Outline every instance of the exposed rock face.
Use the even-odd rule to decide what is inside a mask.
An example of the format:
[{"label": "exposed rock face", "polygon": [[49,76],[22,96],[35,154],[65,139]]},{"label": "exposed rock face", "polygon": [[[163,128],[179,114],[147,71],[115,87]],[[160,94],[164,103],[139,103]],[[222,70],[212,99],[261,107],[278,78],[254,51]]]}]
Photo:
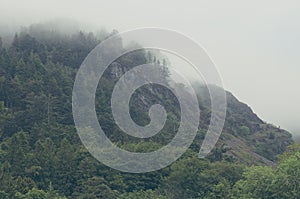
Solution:
[{"label": "exposed rock face", "polygon": [[[256,115],[248,105],[241,102],[229,92],[226,92],[227,102],[227,116],[222,134],[216,147],[223,147],[227,148],[225,155],[230,156],[242,162],[253,164],[263,164],[272,165],[278,154],[282,153],[292,142],[292,137],[290,133],[274,126],[266,123]],[[180,107],[177,100],[170,90],[169,90],[157,85],[152,85],[150,86],[146,86],[140,89],[132,96],[131,105],[133,108],[131,113],[135,121],[139,124],[145,125],[149,122],[148,111],[151,105],[159,103],[163,105],[167,111],[171,112],[175,119],[179,121],[180,119]],[[198,95],[200,108],[201,112],[199,130],[203,134],[195,141],[196,145],[195,150],[199,150],[201,143],[210,121],[210,96],[207,87],[203,85],[194,85],[196,91]],[[118,63],[113,63],[111,69],[110,77],[116,81],[121,76],[131,67],[123,66]],[[154,140],[163,143],[168,142],[173,137],[177,127],[175,123],[173,124],[168,124],[174,126],[174,132],[169,132],[166,140],[160,141],[161,137]],[[212,85],[208,85],[214,89],[221,89]]]},{"label": "exposed rock face", "polygon": [[[243,162],[251,164],[255,163],[258,164],[265,164],[272,165],[274,160],[276,160],[278,154],[281,154],[286,148],[289,145],[293,142],[292,136],[289,132],[266,123],[255,114],[249,106],[241,102],[229,92],[227,92],[227,112],[225,124],[222,134],[217,147],[224,147],[230,149],[225,153],[234,157]],[[201,102],[200,107],[205,110],[201,113],[209,113],[210,105],[209,94],[207,90],[204,86],[198,86]],[[207,122],[201,124],[204,129]],[[206,114],[203,118],[210,118]]]}]

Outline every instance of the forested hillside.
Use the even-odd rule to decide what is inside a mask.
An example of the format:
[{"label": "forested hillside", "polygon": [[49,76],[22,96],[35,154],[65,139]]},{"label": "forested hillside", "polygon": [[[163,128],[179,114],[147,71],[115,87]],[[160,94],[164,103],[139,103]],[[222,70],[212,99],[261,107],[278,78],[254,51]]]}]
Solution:
[{"label": "forested hillside", "polygon": [[[238,101],[231,93],[227,92],[228,109],[224,130],[216,147],[206,159],[199,159],[197,154],[206,132],[210,117],[210,101],[207,89],[204,85],[194,85],[199,98],[201,113],[199,130],[195,140],[188,151],[178,160],[168,167],[158,171],[140,174],[123,173],[112,169],[102,164],[92,157],[82,144],[76,132],[72,115],[72,90],[77,70],[88,53],[104,38],[116,33],[96,35],[92,33],[76,32],[69,34],[36,26],[32,26],[16,33],[11,44],[5,47],[0,40],[0,198],[169,198],[297,198],[300,194],[300,147],[295,145],[286,150],[288,145],[293,143],[291,135],[286,131],[264,122],[254,114],[249,106]],[[96,95],[96,108],[99,121],[109,138],[122,148],[137,152],[151,151],[161,147],[172,139],[177,128],[180,115],[177,101],[171,92],[161,87],[146,86],[135,93],[131,102],[131,114],[135,122],[143,126],[149,122],[148,109],[152,104],[162,103],[168,112],[168,119],[162,133],[150,139],[141,140],[131,138],[120,130],[113,121],[108,94],[112,91],[114,85],[121,75],[134,66],[146,63],[165,64],[165,61],[155,57],[155,52],[138,51],[122,57],[114,62],[100,80]],[[125,48],[120,41],[114,48]],[[285,150],[285,154],[279,157]]]}]

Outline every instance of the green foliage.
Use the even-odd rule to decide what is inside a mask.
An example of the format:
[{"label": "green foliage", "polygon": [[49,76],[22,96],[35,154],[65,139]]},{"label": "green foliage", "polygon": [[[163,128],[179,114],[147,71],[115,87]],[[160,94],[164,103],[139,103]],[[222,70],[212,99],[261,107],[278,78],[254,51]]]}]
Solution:
[{"label": "green foliage", "polygon": [[245,136],[250,134],[250,129],[246,126],[242,126],[240,129],[240,133]]},{"label": "green foliage", "polygon": [[290,148],[294,149],[298,148],[298,151],[290,152],[292,151],[286,152],[289,154],[282,156],[281,160],[276,168],[265,166],[256,166],[247,168],[243,175],[243,179],[239,180],[234,187],[233,192],[233,198],[279,198],[298,198],[300,191],[300,155],[299,146],[294,146]]},{"label": "green foliage", "polygon": [[261,166],[256,166],[258,167],[253,167],[247,168],[244,174],[244,178],[247,180],[240,180],[235,186],[234,192],[235,191],[238,198],[265,198],[271,194],[272,192],[272,188],[271,186],[274,179],[274,172],[272,168],[271,167]]},{"label": "green foliage", "polygon": [[123,194],[118,197],[118,199],[140,199],[144,198],[151,199],[168,199],[168,197],[166,196],[160,195],[156,193],[152,190],[148,190],[144,191],[143,190],[141,191],[137,191]]},{"label": "green foliage", "polygon": [[47,193],[45,191],[41,190],[39,190],[34,188],[32,189],[25,194],[24,195],[19,192],[18,191],[15,195],[16,199],[47,199]]},{"label": "green foliage", "polygon": [[[243,169],[241,165],[225,162],[219,162],[211,163],[206,160],[202,160],[198,158],[194,154],[190,157],[185,157],[173,164],[171,167],[170,175],[165,179],[161,187],[166,193],[166,195],[171,196],[171,198],[198,198],[196,197],[202,198],[211,196],[213,198],[223,198],[222,195],[227,197],[229,191],[236,181],[240,180]],[[221,197],[217,197],[218,194]]]},{"label": "green foliage", "polygon": [[40,190],[36,188],[34,188],[30,190],[25,194],[21,194],[23,193],[17,192],[15,193],[14,198],[19,199],[50,199],[67,199],[66,197],[62,197],[57,194],[52,194],[54,193],[43,191],[45,190]]},{"label": "green foliage", "polygon": [[9,199],[9,194],[3,191],[0,191],[0,199]]},{"label": "green foliage", "polygon": [[[32,199],[47,198],[106,198],[156,198],[160,199],[171,198],[271,198],[296,198],[299,193],[299,146],[294,146],[281,156],[277,170],[270,167],[250,167],[242,174],[245,166],[226,158],[228,153],[235,150],[229,150],[222,136],[219,147],[215,148],[207,159],[199,159],[197,152],[205,135],[210,118],[210,99],[200,99],[201,114],[199,132],[191,148],[178,161],[166,168],[158,171],[140,174],[131,174],[116,171],[100,163],[92,157],[81,143],[75,130],[72,115],[72,88],[77,69],[87,55],[100,41],[93,33],[79,32],[69,35],[33,26],[16,35],[10,47],[5,48],[0,44],[0,199],[13,198]],[[166,58],[160,59],[159,52],[139,51],[132,54],[124,55],[113,63],[100,80],[96,95],[96,108],[99,122],[110,139],[123,149],[136,152],[147,152],[155,150],[170,142],[179,127],[180,109],[178,102],[171,91],[158,86],[145,86],[137,90],[130,102],[130,113],[134,121],[142,126],[149,123],[149,106],[160,102],[167,110],[167,121],[161,132],[152,138],[143,140],[133,138],[123,133],[113,121],[110,106],[110,95],[115,84],[122,75],[136,65],[148,63],[162,63],[165,67],[167,63]],[[264,157],[273,159],[284,150],[291,141],[288,133],[265,124],[246,106],[228,94],[228,116],[223,134],[233,134]],[[117,52],[124,49],[121,40],[112,47]],[[162,74],[169,76],[167,68],[163,68]],[[199,89],[200,96],[210,96],[207,94],[202,95],[203,89]],[[240,147],[241,151],[249,155],[248,151]],[[102,32],[101,39],[109,35]]]}]

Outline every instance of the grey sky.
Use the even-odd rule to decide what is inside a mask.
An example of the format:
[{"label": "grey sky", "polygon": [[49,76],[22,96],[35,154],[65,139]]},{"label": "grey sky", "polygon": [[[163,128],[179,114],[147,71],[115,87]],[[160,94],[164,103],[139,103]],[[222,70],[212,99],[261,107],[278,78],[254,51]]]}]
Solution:
[{"label": "grey sky", "polygon": [[299,76],[300,72],[300,2],[295,0],[279,1],[274,0],[270,1],[253,0],[249,1],[228,0],[224,1],[205,0],[186,1],[166,0],[162,1],[154,0],[149,1],[135,0],[122,1],[110,0],[105,1],[97,0],[86,0],[82,1],[76,0],[29,0],[25,1],[9,0],[0,0],[0,20],[2,24],[26,25],[56,18],[68,18],[95,25],[123,31],[139,27],[152,26],[173,29],[190,36],[204,47],[216,64],[223,78],[226,89],[232,92],[242,101],[250,105],[257,114],[264,120],[287,129],[295,133],[300,133],[300,80]]}]

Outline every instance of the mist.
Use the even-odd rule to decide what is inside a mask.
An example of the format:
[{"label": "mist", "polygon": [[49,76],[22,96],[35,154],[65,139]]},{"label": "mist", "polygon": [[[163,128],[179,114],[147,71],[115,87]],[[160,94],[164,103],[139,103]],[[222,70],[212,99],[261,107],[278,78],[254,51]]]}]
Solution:
[{"label": "mist", "polygon": [[300,112],[300,95],[299,88],[300,60],[299,56],[300,48],[300,1],[260,1],[256,0],[245,2],[229,0],[225,2],[215,1],[159,1],[155,0],[147,2],[135,0],[125,1],[110,1],[88,0],[84,1],[30,0],[22,2],[15,0],[0,0],[0,29],[1,37],[9,39],[17,31],[22,27],[38,23],[59,24],[66,31],[82,30],[95,32],[105,27],[109,32],[113,29],[124,31],[136,28],[153,26],[175,30],[190,37],[203,46],[216,64],[224,83],[225,89],[230,91],[240,100],[248,104],[264,120],[275,125],[288,130],[295,135],[300,134],[299,118]]}]

